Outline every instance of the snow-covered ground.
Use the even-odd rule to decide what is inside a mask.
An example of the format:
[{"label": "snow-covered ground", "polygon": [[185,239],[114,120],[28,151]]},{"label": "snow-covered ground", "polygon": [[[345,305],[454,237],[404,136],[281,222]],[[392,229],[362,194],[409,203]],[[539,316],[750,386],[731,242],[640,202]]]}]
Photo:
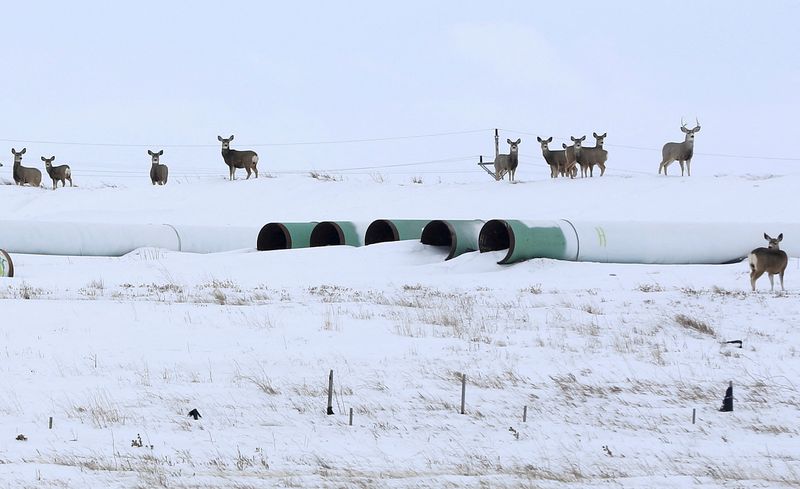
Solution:
[{"label": "snow-covered ground", "polygon": [[[119,258],[14,255],[16,278],[0,278],[0,479],[3,487],[230,488],[293,487],[673,487],[797,487],[800,483],[800,376],[798,258],[792,257],[786,275],[786,293],[771,293],[765,276],[751,293],[747,265],[689,266],[622,265],[534,260],[509,266],[496,265],[501,253],[469,253],[445,262],[443,251],[409,241],[358,248],[338,247],[266,252],[248,249],[205,256],[144,248]],[[612,167],[602,179],[550,180],[543,164],[514,185],[483,178],[461,182],[426,175],[418,185],[406,177],[332,175],[333,181],[297,174],[228,183],[221,165],[218,179],[176,179],[163,188],[133,179],[111,185],[106,179],[74,178],[80,186],[55,191],[0,185],[0,220],[222,223],[259,227],[270,221],[399,218],[598,218],[607,220],[797,222],[799,176],[788,172],[702,172],[689,178],[615,172]],[[729,381],[734,381],[735,412],[717,412]],[[334,416],[325,416],[328,373],[334,369]],[[466,376],[466,414],[459,414],[462,374]],[[195,407],[203,417],[197,421],[186,416]],[[724,343],[741,339],[744,348]]]}]

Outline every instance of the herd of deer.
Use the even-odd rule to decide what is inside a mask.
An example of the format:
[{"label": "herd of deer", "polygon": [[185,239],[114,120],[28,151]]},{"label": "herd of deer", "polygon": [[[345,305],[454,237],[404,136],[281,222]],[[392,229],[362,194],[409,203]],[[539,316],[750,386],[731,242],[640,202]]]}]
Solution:
[{"label": "herd of deer", "polygon": [[[228,138],[217,137],[222,144],[221,153],[225,163],[229,168],[230,180],[235,180],[235,169],[246,169],[248,180],[253,172],[258,179],[258,155],[253,151],[246,150],[242,151],[230,149],[230,143],[234,138],[233,134]],[[14,159],[12,174],[15,185],[27,185],[37,187],[41,185],[42,175],[40,169],[22,166],[22,158],[28,149],[22,148],[19,152],[12,148]],[[52,166],[55,156],[46,159],[43,155],[41,159],[45,164],[46,171],[52,180],[53,189],[57,189],[57,183],[61,182],[63,188],[67,180],[73,186],[71,169],[69,165]],[[164,154],[163,150],[156,152],[148,150],[151,160],[150,178],[153,185],[166,185],[168,178],[168,167],[160,163],[160,157]]]},{"label": "herd of deer", "polygon": [[[601,135],[593,133],[596,142],[594,147],[584,147],[585,135],[579,138],[571,136],[572,145],[568,146],[562,142],[562,150],[550,150],[549,145],[553,140],[552,136],[546,139],[537,136],[537,140],[540,144],[544,160],[550,168],[551,179],[560,176],[575,178],[580,167],[581,177],[592,177],[594,166],[600,167],[600,177],[605,173],[608,152],[603,148],[604,139],[608,136],[606,132]],[[695,133],[700,131],[700,122],[696,120],[696,126],[690,130],[682,120],[681,130],[685,135],[684,142],[667,142],[662,149],[662,160],[659,166],[659,174],[667,175],[667,167],[676,160],[680,163],[682,175],[691,175],[690,166],[693,153]],[[514,181],[519,159],[519,146],[521,139],[514,141],[507,139],[510,149],[508,154],[497,154],[494,161],[495,179],[502,180],[507,173],[510,181]]]},{"label": "herd of deer", "polygon": [[[594,166],[600,167],[600,176],[604,175],[608,152],[602,147],[606,134],[593,133],[596,143],[594,147],[582,147],[586,137],[571,137],[573,145],[562,144],[562,150],[550,150],[548,146],[552,141],[552,137],[545,139],[538,137],[544,159],[550,168],[551,178],[556,178],[560,175],[575,178],[579,166],[582,177],[592,177]],[[750,279],[753,292],[758,278],[767,272],[773,291],[774,287],[773,276],[779,274],[781,289],[784,290],[784,275],[788,262],[788,255],[778,247],[783,238],[782,232],[774,239],[765,233],[764,237],[768,242],[768,248],[755,248],[749,255]],[[662,149],[662,160],[659,166],[659,174],[663,171],[666,176],[668,164],[679,160],[683,176],[684,170],[690,175],[690,165],[693,154],[694,136],[700,129],[699,120],[696,126],[689,130],[683,122],[680,130],[685,134],[684,142],[667,142]],[[258,179],[258,155],[254,151],[246,150],[242,151],[230,149],[230,142],[235,138],[232,134],[229,138],[217,137],[222,144],[221,152],[224,162],[229,168],[230,181],[235,179],[235,169],[246,169],[248,180],[253,172]],[[519,159],[519,146],[521,139],[514,141],[507,139],[510,149],[509,154],[498,154],[494,160],[495,178],[499,181],[507,173],[513,182]],[[13,180],[18,185],[40,186],[42,175],[39,169],[21,166],[22,156],[27,152],[25,147],[18,152],[12,147],[14,157]],[[59,181],[64,187],[67,180],[73,186],[71,169],[68,165],[52,166],[55,156],[48,158],[41,156],[55,189]],[[168,167],[159,162],[164,150],[156,152],[148,150],[151,160],[150,178],[153,185],[166,185],[168,178]]]}]

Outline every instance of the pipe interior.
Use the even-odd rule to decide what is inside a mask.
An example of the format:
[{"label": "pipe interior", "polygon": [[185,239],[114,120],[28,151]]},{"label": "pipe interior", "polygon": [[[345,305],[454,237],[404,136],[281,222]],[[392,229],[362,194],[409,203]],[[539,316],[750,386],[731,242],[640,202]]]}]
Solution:
[{"label": "pipe interior", "polygon": [[489,220],[482,228],[479,235],[479,248],[480,252],[485,252],[509,249],[510,245],[510,229],[504,220]]},{"label": "pipe interior", "polygon": [[423,229],[421,236],[421,240],[422,244],[437,246],[442,246],[451,247],[452,243],[453,237],[449,228],[445,222],[440,220],[436,220],[428,223]]},{"label": "pipe interior", "polygon": [[310,236],[310,246],[314,247],[334,245],[344,245],[344,235],[340,228],[336,223],[330,222],[321,222],[314,227]]},{"label": "pipe interior", "polygon": [[290,247],[290,238],[288,229],[282,223],[269,223],[260,230],[257,240],[257,250],[261,251],[289,249]]},{"label": "pipe interior", "polygon": [[399,236],[395,227],[389,220],[376,220],[370,224],[366,231],[365,238],[365,245],[385,242],[398,241]]}]

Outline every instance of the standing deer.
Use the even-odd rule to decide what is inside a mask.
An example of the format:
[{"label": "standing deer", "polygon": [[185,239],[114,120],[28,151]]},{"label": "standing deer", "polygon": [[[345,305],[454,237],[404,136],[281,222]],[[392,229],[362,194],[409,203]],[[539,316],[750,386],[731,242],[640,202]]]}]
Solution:
[{"label": "standing deer", "polygon": [[163,155],[163,149],[156,153],[148,150],[148,153],[151,157],[151,164],[150,177],[153,185],[166,185],[168,178],[168,166],[159,163],[160,156]]},{"label": "standing deer", "polygon": [[665,177],[667,174],[667,167],[674,161],[679,161],[683,177],[684,173],[684,162],[686,162],[686,168],[688,176],[691,176],[690,167],[694,145],[695,133],[699,132],[700,128],[699,120],[696,119],[696,126],[692,129],[686,128],[686,124],[682,121],[681,131],[685,133],[685,141],[680,143],[674,142],[669,142],[664,145],[662,149],[662,161],[659,167],[659,175],[663,169]]},{"label": "standing deer", "polygon": [[561,169],[566,167],[566,156],[564,150],[550,150],[548,144],[554,139],[551,137],[544,139],[537,136],[537,140],[541,146],[543,156],[547,164],[549,165],[551,173],[551,178],[557,178]]},{"label": "standing deer", "polygon": [[51,156],[49,159],[42,156],[41,160],[45,162],[45,167],[48,174],[52,180],[54,191],[57,187],[57,182],[61,182],[63,187],[65,187],[65,180],[69,180],[71,188],[73,185],[71,174],[71,170],[68,165],[52,166],[52,161],[55,161],[55,156]]},{"label": "standing deer", "polygon": [[580,138],[570,137],[574,145],[568,146],[562,143],[562,146],[565,150],[566,160],[566,164],[562,171],[562,175],[568,174],[573,179],[577,173],[576,165],[581,157],[582,153],[582,143],[586,137],[585,135]]},{"label": "standing deer", "polygon": [[17,185],[24,185],[26,184],[37,187],[41,185],[41,173],[39,169],[24,167],[21,165],[22,155],[26,153],[26,148],[22,148],[21,152],[16,152],[14,148],[12,148],[12,154],[14,155],[13,178]]},{"label": "standing deer", "polygon": [[515,172],[518,165],[518,147],[522,140],[518,138],[516,141],[512,141],[508,138],[507,141],[510,146],[510,150],[509,154],[498,154],[494,161],[495,175],[495,179],[499,180],[503,179],[505,174],[508,173],[510,182],[513,182],[515,178]]},{"label": "standing deer", "polygon": [[230,173],[230,180],[235,180],[235,169],[240,168],[244,168],[247,173],[247,180],[251,175],[251,171],[255,173],[255,178],[258,178],[258,171],[257,166],[258,160],[258,156],[256,152],[248,150],[239,151],[230,149],[230,142],[235,138],[232,134],[228,139],[218,136],[218,140],[222,143],[221,153],[225,163],[228,165]]},{"label": "standing deer", "polygon": [[599,166],[601,171],[600,176],[604,175],[605,169],[605,165],[608,153],[603,147],[604,140],[608,133],[606,133],[599,135],[595,132],[592,133],[596,140],[596,145],[593,147],[582,147],[577,161],[581,168],[581,173],[582,177],[586,177],[588,172],[589,177],[593,177],[593,169],[595,165]]},{"label": "standing deer", "polygon": [[768,234],[764,233],[764,237],[768,242],[768,248],[759,247],[751,251],[749,255],[750,277],[752,290],[756,291],[756,280],[766,272],[769,278],[772,292],[774,288],[773,275],[779,274],[780,280],[781,290],[784,290],[784,273],[788,263],[788,257],[786,253],[780,249],[779,244],[783,238],[783,233],[779,234],[777,238],[771,238]]}]

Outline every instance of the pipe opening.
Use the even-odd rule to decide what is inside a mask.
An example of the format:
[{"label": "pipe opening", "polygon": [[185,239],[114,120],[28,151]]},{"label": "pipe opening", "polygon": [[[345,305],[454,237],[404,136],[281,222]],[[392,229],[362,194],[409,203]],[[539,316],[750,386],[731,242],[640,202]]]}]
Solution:
[{"label": "pipe opening", "polygon": [[367,245],[384,242],[391,242],[399,240],[399,234],[395,225],[390,220],[377,220],[372,222],[366,230],[365,239],[365,245]]},{"label": "pipe opening", "polygon": [[267,223],[260,231],[257,238],[257,250],[261,251],[290,249],[292,245],[291,237],[289,231],[286,226],[280,223]]},{"label": "pipe opening", "polygon": [[427,245],[448,247],[449,251],[448,255],[444,260],[449,260],[455,255],[456,249],[456,237],[455,230],[449,222],[440,220],[435,220],[428,223],[423,229],[421,236],[421,243]]},{"label": "pipe opening", "polygon": [[479,236],[479,252],[485,252],[509,249],[513,238],[511,229],[504,220],[490,220],[481,228]]},{"label": "pipe opening", "polygon": [[321,222],[314,227],[310,236],[310,246],[314,247],[334,245],[344,245],[345,241],[344,234],[340,226],[334,222]]},{"label": "pipe opening", "polygon": [[9,254],[4,250],[0,249],[0,277],[14,278],[14,269],[13,262]]}]

